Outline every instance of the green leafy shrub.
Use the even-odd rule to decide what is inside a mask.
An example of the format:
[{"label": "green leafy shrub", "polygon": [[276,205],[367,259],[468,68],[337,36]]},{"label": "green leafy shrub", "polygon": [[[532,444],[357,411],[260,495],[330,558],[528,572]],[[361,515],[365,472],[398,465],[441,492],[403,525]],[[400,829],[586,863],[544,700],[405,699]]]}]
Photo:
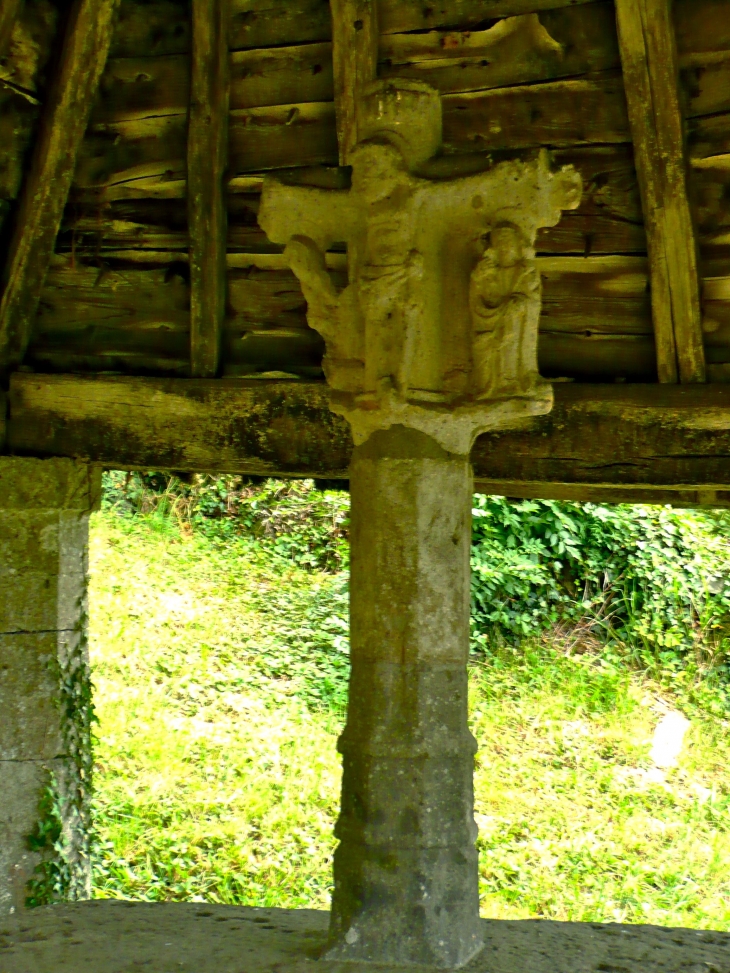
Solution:
[{"label": "green leafy shrub", "polygon": [[589,640],[617,648],[644,667],[678,673],[687,667],[712,669],[715,679],[728,680],[727,642],[730,613],[730,549],[713,516],[701,512],[672,510],[664,507],[619,505],[615,506],[477,496],[474,501],[472,565],[473,627],[475,643],[484,650],[495,636],[512,641],[549,632],[554,636],[570,636],[578,648]]},{"label": "green leafy shrub", "polygon": [[138,513],[157,515],[162,521],[172,516],[184,529],[195,529],[221,541],[242,533],[266,544],[267,551],[305,567],[335,572],[347,566],[348,560],[347,536],[349,501],[347,494],[339,491],[317,489],[313,480],[279,480],[229,475],[205,475],[177,476],[158,473],[127,473],[112,471],[104,474],[103,506],[128,517]]}]

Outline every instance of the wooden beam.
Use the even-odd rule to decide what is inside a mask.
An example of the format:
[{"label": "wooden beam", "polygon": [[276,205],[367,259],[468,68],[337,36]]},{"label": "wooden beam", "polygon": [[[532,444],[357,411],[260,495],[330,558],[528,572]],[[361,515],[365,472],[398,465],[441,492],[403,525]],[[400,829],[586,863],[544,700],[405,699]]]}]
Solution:
[{"label": "wooden beam", "polygon": [[474,491],[481,494],[505,496],[511,499],[534,499],[611,504],[626,503],[667,505],[678,508],[730,508],[730,491],[713,488],[691,488],[611,486],[596,486],[588,484],[571,484],[530,482],[526,483],[480,479],[474,481]]},{"label": "wooden beam", "polygon": [[377,0],[331,0],[333,52],[334,91],[340,164],[346,166],[349,154],[358,141],[357,121],[358,105],[364,86],[376,78],[377,69],[379,34],[377,12]]},{"label": "wooden beam", "polygon": [[5,56],[8,50],[14,26],[23,5],[24,0],[0,0],[0,57]]},{"label": "wooden beam", "polygon": [[190,361],[192,376],[214,377],[219,371],[221,339],[226,307],[226,234],[227,216],[224,179],[228,156],[229,60],[227,36],[229,5],[227,0],[192,0],[192,60],[187,152],[188,217],[190,244]]},{"label": "wooden beam", "polygon": [[110,43],[118,0],[75,0],[70,9],[56,75],[51,85],[43,112],[29,170],[21,195],[15,231],[10,243],[8,260],[3,277],[3,291],[0,303],[0,372],[21,362],[29,340],[42,286],[72,181],[78,149],[84,134]]},{"label": "wooden beam", "polygon": [[[329,410],[326,384],[300,381],[154,379],[14,373],[10,381],[7,450],[22,455],[79,457],[108,467],[237,472],[262,475],[311,476],[329,479],[346,478],[353,443],[346,421]],[[471,456],[478,488],[512,496],[540,496],[613,502],[621,498],[685,505],[730,503],[730,386],[588,385],[557,384],[553,412],[520,431],[486,434],[478,438]]]},{"label": "wooden beam", "polygon": [[658,374],[661,382],[705,382],[705,364],[702,338],[696,243],[687,193],[683,127],[679,99],[679,82],[676,47],[670,0],[616,0],[617,26],[630,123],[634,144],[636,165],[643,206],[651,267],[652,309],[656,342]]}]

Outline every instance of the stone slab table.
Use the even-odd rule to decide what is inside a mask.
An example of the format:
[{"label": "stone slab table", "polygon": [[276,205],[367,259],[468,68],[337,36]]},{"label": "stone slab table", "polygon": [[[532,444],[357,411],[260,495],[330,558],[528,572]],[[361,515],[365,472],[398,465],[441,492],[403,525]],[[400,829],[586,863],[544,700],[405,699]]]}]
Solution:
[{"label": "stone slab table", "polygon": [[[209,973],[385,973],[387,967],[317,960],[327,935],[328,915],[325,911],[265,909],[181,903],[138,903],[118,901],[95,901],[40,908],[0,919],[0,973]],[[473,973],[730,973],[730,933],[614,924],[483,920],[485,949],[463,969]]]}]

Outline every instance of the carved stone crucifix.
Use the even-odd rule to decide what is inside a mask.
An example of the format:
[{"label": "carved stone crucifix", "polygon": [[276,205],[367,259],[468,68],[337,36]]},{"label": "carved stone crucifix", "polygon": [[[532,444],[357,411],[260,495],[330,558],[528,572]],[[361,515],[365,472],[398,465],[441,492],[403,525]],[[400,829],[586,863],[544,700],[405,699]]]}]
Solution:
[{"label": "carved stone crucifix", "polygon": [[[357,445],[375,431],[400,423],[426,433],[451,452],[468,453],[476,434],[551,410],[552,390],[538,375],[536,353],[541,291],[532,248],[538,228],[557,224],[564,209],[574,208],[580,200],[581,178],[570,168],[551,173],[545,153],[532,161],[505,162],[476,175],[446,180],[429,179],[414,173],[425,167],[441,143],[441,102],[437,91],[417,81],[375,81],[366,89],[360,111],[360,130],[365,136],[351,153],[352,189],[339,191],[287,186],[273,179],[265,180],[259,222],[272,241],[285,244],[287,261],[300,280],[308,305],[308,321],[326,340],[325,373],[332,392],[331,407],[349,419]],[[337,294],[327,272],[323,253],[335,243],[347,243],[349,284]]]},{"label": "carved stone crucifix", "polygon": [[[471,472],[468,455],[476,434],[550,411],[553,390],[536,369],[541,286],[533,249],[537,228],[557,224],[563,210],[577,206],[582,184],[572,168],[551,172],[547,157],[502,163],[476,175],[444,180],[423,175],[441,143],[441,106],[438,92],[419,82],[392,80],[367,85],[358,106],[358,144],[347,154],[353,170],[350,191],[287,186],[272,178],[265,180],[259,222],[271,240],[280,243],[306,297],[309,323],[326,341],[325,369],[332,409],[348,418],[355,443],[351,468],[351,670],[347,724],[338,744],[343,757],[342,807],[338,823],[328,958],[389,964],[463,965],[482,947],[472,776],[476,745],[467,725],[467,661],[469,649]],[[349,283],[338,292],[327,271],[324,252],[337,242],[347,244]]]}]

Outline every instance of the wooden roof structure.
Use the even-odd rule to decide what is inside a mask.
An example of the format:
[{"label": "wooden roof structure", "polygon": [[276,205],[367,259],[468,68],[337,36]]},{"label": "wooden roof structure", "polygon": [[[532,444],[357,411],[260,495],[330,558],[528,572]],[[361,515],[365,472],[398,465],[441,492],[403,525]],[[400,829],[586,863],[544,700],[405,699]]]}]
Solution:
[{"label": "wooden roof structure", "polygon": [[[425,173],[435,179],[482,171],[500,160],[547,149],[555,165],[573,164],[585,185],[581,205],[538,235],[537,254],[544,287],[538,358],[543,375],[556,381],[556,408],[523,432],[482,435],[473,451],[477,481],[484,489],[510,494],[722,505],[730,500],[730,377],[730,2],[724,0],[330,0],[0,0],[0,263],[0,369],[6,393],[5,449],[21,454],[78,456],[109,465],[345,477],[352,443],[346,421],[329,413],[321,367],[323,340],[308,325],[300,283],[256,221],[263,176],[271,171],[293,184],[346,187],[358,87],[377,76],[425,80],[442,94],[444,148]],[[326,261],[337,286],[346,283],[346,253],[335,245]]]}]

